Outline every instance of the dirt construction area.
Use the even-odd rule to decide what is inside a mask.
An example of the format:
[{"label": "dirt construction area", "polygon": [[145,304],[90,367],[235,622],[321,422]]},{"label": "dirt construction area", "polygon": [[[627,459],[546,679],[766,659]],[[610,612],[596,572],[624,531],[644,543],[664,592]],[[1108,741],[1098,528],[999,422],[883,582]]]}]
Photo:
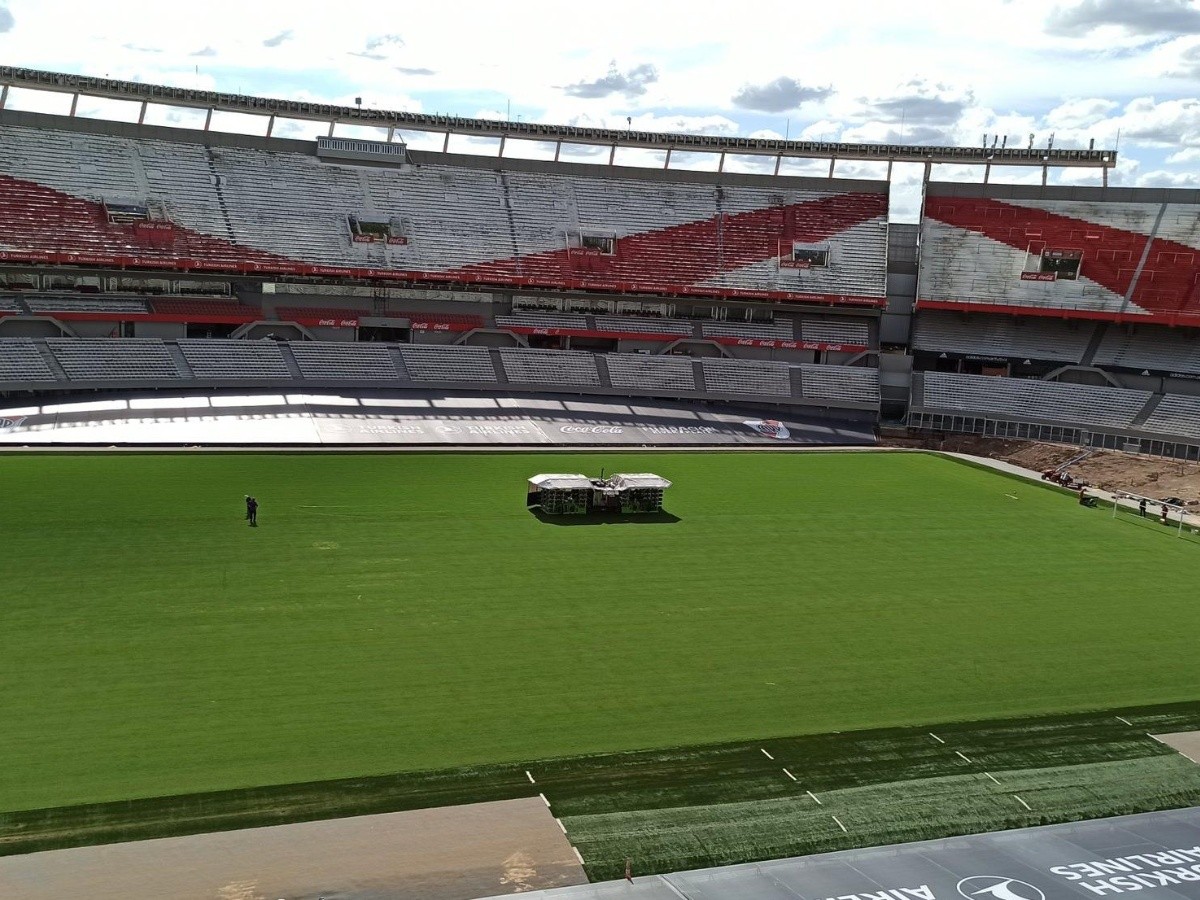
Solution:
[{"label": "dirt construction area", "polygon": [[0,897],[33,900],[154,898],[158,900],[371,900],[457,900],[586,883],[586,876],[567,838],[541,799],[532,798],[45,852],[0,859]]},{"label": "dirt construction area", "polygon": [[[1070,474],[1101,490],[1126,492],[1155,499],[1176,497],[1191,505],[1200,504],[1200,464],[1103,450],[1091,454],[1069,467]],[[924,442],[922,446],[933,449],[970,454],[999,460],[1039,472],[1056,468],[1081,454],[1081,449],[1073,446],[1022,441],[980,438],[971,436],[949,436],[943,440]]]}]

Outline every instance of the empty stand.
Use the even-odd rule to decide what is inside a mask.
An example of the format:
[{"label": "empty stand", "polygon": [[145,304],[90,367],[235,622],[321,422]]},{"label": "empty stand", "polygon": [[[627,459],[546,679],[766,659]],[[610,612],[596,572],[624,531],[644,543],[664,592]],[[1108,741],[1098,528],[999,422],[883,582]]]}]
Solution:
[{"label": "empty stand", "polygon": [[[999,199],[928,195],[921,231],[919,303],[1037,308],[1100,317],[1127,315],[1168,322],[1200,319],[1200,241],[1197,237],[1197,205],[1107,200],[1097,188],[1096,199]],[[1060,252],[1080,254],[1078,277],[1060,277],[1054,272],[1053,255]]]},{"label": "empty stand", "polygon": [[46,343],[70,380],[85,381],[128,380],[175,380],[183,376],[162,340],[155,339],[89,339],[47,338]]},{"label": "empty stand", "polygon": [[1169,394],[1164,396],[1153,412],[1139,428],[1139,430],[1166,435],[1174,435],[1192,438],[1200,438],[1200,397]]},{"label": "empty stand", "polygon": [[880,398],[878,370],[873,368],[833,365],[799,365],[804,398],[859,401],[878,404]]},{"label": "empty stand", "polygon": [[869,326],[864,322],[837,321],[831,320],[803,320],[801,324],[801,339],[806,342],[868,346],[870,342]]},{"label": "empty stand", "polygon": [[[439,281],[709,295],[737,292],[781,298],[799,294],[811,299],[883,305],[885,293],[887,191],[819,190],[623,177],[597,167],[596,174],[569,173],[547,164],[545,171],[506,171],[447,164],[366,167],[340,164],[304,153],[225,146],[218,137],[211,146],[11,125],[0,132],[0,216],[6,223],[4,256],[15,259],[24,254],[81,254],[91,262],[225,271],[309,273],[314,267],[338,268],[342,273],[386,272]],[[795,243],[827,248],[829,265],[807,269],[780,268],[779,259]],[[103,198],[133,198],[147,209],[151,221],[114,224],[103,214]],[[391,241],[355,242],[348,224],[350,216],[389,222]]]},{"label": "empty stand", "polygon": [[563,329],[581,331],[589,330],[586,316],[565,314],[527,312],[521,312],[508,315],[499,315],[495,316],[497,327],[502,328],[541,329]]},{"label": "empty stand", "polygon": [[702,325],[702,334],[706,337],[728,337],[765,340],[794,340],[794,333],[792,322],[788,321],[766,324],[719,321],[705,321]]},{"label": "empty stand", "polygon": [[151,311],[158,316],[167,317],[179,321],[218,322],[233,324],[257,320],[263,318],[262,310],[256,308],[244,306],[235,300],[196,299],[188,298],[157,298],[150,301]]},{"label": "empty stand", "polygon": [[1169,372],[1200,374],[1200,339],[1191,334],[1179,330],[1153,326],[1138,326],[1133,332],[1117,326],[1109,326],[1093,359],[1094,364]]},{"label": "empty stand", "polygon": [[761,362],[720,358],[703,358],[702,362],[703,376],[708,391],[720,394],[755,394],[775,396],[791,396],[791,386],[788,364],[775,362]]},{"label": "empty stand", "polygon": [[284,360],[279,346],[275,341],[265,340],[256,341],[203,339],[182,339],[177,342],[189,367],[197,378],[230,379],[290,379],[292,375]]},{"label": "empty stand", "polygon": [[368,379],[394,380],[399,376],[388,346],[383,344],[344,342],[297,342],[289,344],[302,376],[307,379]]},{"label": "empty stand", "polygon": [[596,316],[594,320],[597,330],[617,334],[660,334],[678,336],[692,336],[694,332],[694,325],[691,321],[674,319],[662,319],[639,316]]},{"label": "empty stand", "polygon": [[400,352],[404,365],[413,381],[429,381],[494,382],[498,380],[489,349],[477,347],[454,347],[444,348],[409,346],[400,346]]},{"label": "empty stand", "polygon": [[1130,428],[1134,418],[1151,396],[1151,392],[1023,379],[925,372],[923,380],[923,406],[929,409],[953,410],[1020,420],[1034,420],[1122,428]]},{"label": "empty stand", "polygon": [[635,389],[641,391],[661,391],[668,395],[674,392],[692,392],[696,390],[693,361],[688,357],[623,354],[608,354],[605,359],[611,383],[614,388]]},{"label": "empty stand", "polygon": [[16,338],[12,339],[0,339],[0,382],[52,382],[58,380],[33,341],[28,339]]},{"label": "empty stand", "polygon": [[914,349],[957,354],[1009,358],[1029,358],[1077,363],[1081,361],[1096,328],[1095,323],[1039,318],[1017,318],[1005,315],[976,314],[968,317],[953,311],[923,310],[916,315],[912,343]]},{"label": "empty stand", "polygon": [[502,348],[499,352],[505,373],[509,381],[516,383],[533,383],[587,385],[600,385],[595,356],[591,353]]},{"label": "empty stand", "polygon": [[23,298],[33,314],[81,314],[94,313],[120,315],[120,314],[145,315],[150,311],[145,300],[138,298],[125,298],[94,296],[56,296],[32,295]]}]

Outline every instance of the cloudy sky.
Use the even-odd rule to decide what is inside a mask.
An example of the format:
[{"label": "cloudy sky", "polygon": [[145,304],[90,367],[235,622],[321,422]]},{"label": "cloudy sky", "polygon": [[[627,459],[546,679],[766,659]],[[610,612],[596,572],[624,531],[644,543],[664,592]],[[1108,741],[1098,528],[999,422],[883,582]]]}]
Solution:
[{"label": "cloudy sky", "polygon": [[[352,104],[360,96],[364,106],[560,123],[688,132],[828,140],[979,145],[986,135],[1006,135],[1009,146],[1046,145],[1052,134],[1055,148],[1118,147],[1121,159],[1112,184],[1200,187],[1200,0],[843,0],[774,2],[693,0],[616,0],[587,4],[544,1],[338,4],[271,0],[206,0],[200,3],[130,0],[0,0],[0,63],[225,91]],[[917,167],[896,167],[894,215],[907,220],[915,214]],[[65,113],[67,98],[14,92],[9,107]],[[137,110],[99,101],[82,104],[81,114],[129,119]],[[150,121],[187,126],[194,113],[153,109]],[[939,180],[978,180],[982,172],[939,166]],[[263,130],[262,122],[230,116],[217,124],[233,130]],[[1098,183],[1098,174],[1080,169],[1052,176],[1057,181]],[[838,174],[869,176],[883,174],[869,165],[843,164]],[[494,144],[462,138],[451,149],[484,153]],[[278,133],[308,137],[314,126],[287,122]],[[1041,173],[1010,170],[993,180],[1038,180]],[[633,164],[654,163],[651,155],[629,150],[617,160]],[[715,168],[711,157],[674,160],[695,168]],[[544,148],[517,146],[515,155],[542,156]],[[753,171],[753,160],[729,165]],[[429,139],[408,135],[414,147]]]}]

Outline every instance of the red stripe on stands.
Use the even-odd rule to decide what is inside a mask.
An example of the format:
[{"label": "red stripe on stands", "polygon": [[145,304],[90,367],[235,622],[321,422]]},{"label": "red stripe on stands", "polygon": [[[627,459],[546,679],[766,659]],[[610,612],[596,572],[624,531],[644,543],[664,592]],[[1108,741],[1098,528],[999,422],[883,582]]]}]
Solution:
[{"label": "red stripe on stands", "polygon": [[[1087,220],[1079,219],[1045,210],[981,198],[926,197],[924,216],[964,230],[971,231],[1025,252],[1032,244],[1041,244],[1051,249],[1077,249],[1085,251],[1080,275],[1123,297],[1127,293],[1148,242],[1151,248],[1130,300],[1153,315],[1172,321],[1200,318],[1200,250],[1177,242],[1160,239]],[[1116,320],[1125,314],[1072,310],[1069,317]],[[1133,314],[1127,319],[1138,321],[1157,321],[1161,320]],[[1047,314],[1060,314],[1056,308]]]},{"label": "red stripe on stands", "polygon": [[627,293],[647,292],[717,299],[746,299],[873,307],[886,306],[885,296],[711,287],[696,282],[776,257],[781,239],[817,242],[887,212],[887,196],[882,193],[837,194],[800,204],[762,209],[622,237],[616,257],[577,256],[563,250],[445,270],[415,270],[312,264],[208,235],[174,223],[153,231],[108,222],[101,205],[34,182],[0,174],[0,220],[5,223],[4,242],[23,246],[0,251],[0,261],[145,270],[254,275],[285,275]]}]

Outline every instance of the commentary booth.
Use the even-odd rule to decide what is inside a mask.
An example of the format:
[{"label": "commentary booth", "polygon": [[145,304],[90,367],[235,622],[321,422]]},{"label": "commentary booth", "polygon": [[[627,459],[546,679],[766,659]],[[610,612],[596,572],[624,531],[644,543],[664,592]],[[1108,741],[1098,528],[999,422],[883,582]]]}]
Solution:
[{"label": "commentary booth", "polygon": [[657,513],[662,511],[664,492],[672,482],[651,473],[616,474],[609,477],[591,478],[578,474],[540,474],[528,479],[527,508],[537,508],[547,515],[582,515],[590,513]]}]

